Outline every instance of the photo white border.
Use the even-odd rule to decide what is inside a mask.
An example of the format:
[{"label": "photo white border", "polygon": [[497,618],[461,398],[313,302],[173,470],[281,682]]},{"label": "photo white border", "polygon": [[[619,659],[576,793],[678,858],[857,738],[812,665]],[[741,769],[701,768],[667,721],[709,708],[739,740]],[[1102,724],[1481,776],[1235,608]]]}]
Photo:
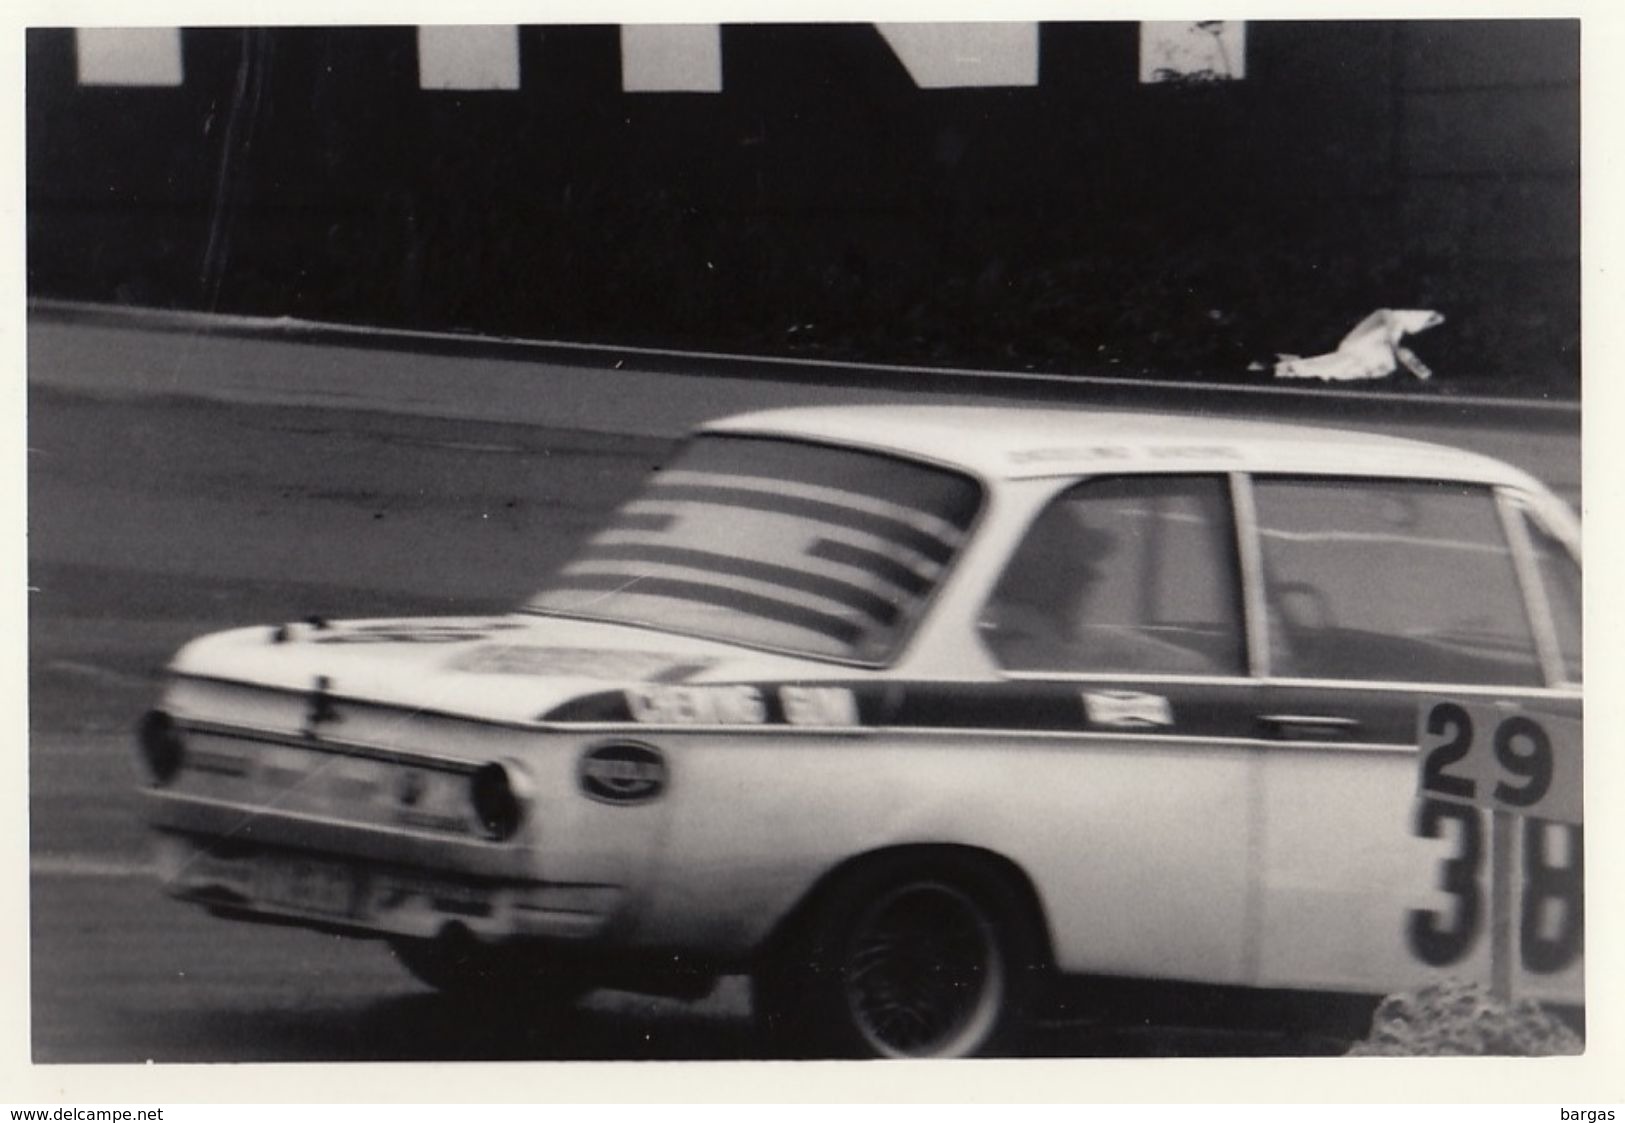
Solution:
[{"label": "photo white border", "polygon": [[[281,0],[275,5],[226,0],[18,0],[1,11],[0,70],[5,76],[0,134],[15,168],[0,184],[12,268],[0,272],[6,298],[0,334],[17,375],[0,383],[0,410],[15,424],[4,454],[11,472],[0,496],[14,528],[25,529],[25,298],[23,132],[24,27],[65,26],[640,22],[891,21],[956,19],[1391,18],[1579,17],[1583,22],[1584,520],[1591,566],[1587,605],[1590,665],[1588,781],[1588,1050],[1583,1058],[1412,1060],[1361,1059],[1225,1060],[1175,1059],[845,1064],[754,1062],[78,1066],[29,1063],[27,716],[26,534],[6,539],[4,610],[9,628],[11,767],[0,806],[0,898],[11,921],[0,932],[0,1104],[370,1103],[783,1102],[1342,1103],[1536,1103],[1593,1107],[1625,1100],[1620,877],[1608,858],[1625,855],[1619,823],[1609,814],[1625,786],[1610,731],[1620,729],[1619,585],[1604,566],[1619,554],[1619,462],[1612,422],[1622,417],[1614,361],[1620,357],[1619,200],[1625,197],[1620,129],[1608,125],[1622,104],[1619,74],[1625,14],[1597,0],[1559,5],[1435,2],[1420,10],[1412,3],[1248,3],[1240,14],[1169,2],[967,3],[962,0],[704,0],[521,2],[517,0]],[[1555,1110],[1526,1117],[1556,1120]]]}]

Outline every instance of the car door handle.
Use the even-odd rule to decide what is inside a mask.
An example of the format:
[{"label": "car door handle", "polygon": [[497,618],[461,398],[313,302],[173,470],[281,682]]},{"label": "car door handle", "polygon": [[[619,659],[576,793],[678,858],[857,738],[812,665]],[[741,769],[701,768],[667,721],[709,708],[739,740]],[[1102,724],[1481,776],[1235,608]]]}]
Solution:
[{"label": "car door handle", "polygon": [[1355,733],[1362,727],[1357,719],[1331,715],[1283,714],[1268,714],[1258,716],[1258,721],[1279,735],[1295,734],[1327,738]]}]

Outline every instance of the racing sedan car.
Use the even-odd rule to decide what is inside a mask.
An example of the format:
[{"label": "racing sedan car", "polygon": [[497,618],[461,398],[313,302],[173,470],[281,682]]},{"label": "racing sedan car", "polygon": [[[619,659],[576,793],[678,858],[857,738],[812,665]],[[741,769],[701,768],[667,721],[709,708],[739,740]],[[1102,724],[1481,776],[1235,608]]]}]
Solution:
[{"label": "racing sedan car", "polygon": [[[224,917],[299,925],[387,941],[408,969],[437,988],[556,1004],[599,985],[694,993],[720,974],[749,972],[761,1024],[798,1048],[858,1055],[951,1057],[1011,1051],[1061,975],[1376,994],[1448,976],[1501,972],[1521,996],[1582,1003],[1580,531],[1570,509],[1523,472],[1476,454],[1368,434],[1165,415],[905,406],[776,410],[707,424],[519,610],[494,618],[294,621],[196,639],[174,657],[161,702],[139,729],[144,798],[168,891]],[[1491,857],[1505,849],[1511,936],[1492,924]]]}]

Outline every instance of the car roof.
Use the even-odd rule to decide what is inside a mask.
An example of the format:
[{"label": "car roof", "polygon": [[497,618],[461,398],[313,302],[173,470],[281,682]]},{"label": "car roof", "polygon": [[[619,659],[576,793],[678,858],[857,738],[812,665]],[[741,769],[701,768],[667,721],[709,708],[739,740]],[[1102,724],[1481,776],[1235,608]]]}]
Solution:
[{"label": "car roof", "polygon": [[700,431],[781,436],[890,452],[956,467],[993,480],[1150,471],[1265,471],[1321,475],[1371,475],[1452,479],[1538,488],[1530,476],[1498,460],[1451,447],[1385,435],[1303,425],[1180,414],[1056,408],[890,405],[790,408],[737,415],[708,423]]}]

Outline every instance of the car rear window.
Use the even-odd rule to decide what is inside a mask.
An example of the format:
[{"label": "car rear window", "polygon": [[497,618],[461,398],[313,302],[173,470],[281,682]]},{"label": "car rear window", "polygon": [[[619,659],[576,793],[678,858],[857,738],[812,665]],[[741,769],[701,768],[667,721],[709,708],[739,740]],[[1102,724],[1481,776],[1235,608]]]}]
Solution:
[{"label": "car rear window", "polygon": [[957,553],[981,502],[980,486],[968,476],[881,454],[783,439],[709,434],[694,441],[613,517],[528,605],[528,611],[600,619],[802,654],[868,663],[883,662],[893,653]]}]

